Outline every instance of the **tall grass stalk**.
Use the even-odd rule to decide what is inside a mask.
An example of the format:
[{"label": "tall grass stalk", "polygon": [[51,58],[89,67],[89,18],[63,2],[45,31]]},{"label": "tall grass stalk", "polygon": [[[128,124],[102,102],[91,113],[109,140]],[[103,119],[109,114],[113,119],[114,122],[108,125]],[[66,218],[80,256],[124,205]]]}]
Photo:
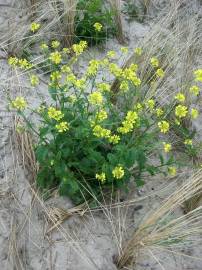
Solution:
[{"label": "tall grass stalk", "polygon": [[64,4],[64,15],[63,15],[65,27],[66,28],[64,40],[65,40],[65,46],[70,47],[71,47],[74,41],[75,32],[74,34],[75,26],[75,21],[77,2],[79,1],[75,0],[62,0]]},{"label": "tall grass stalk", "polygon": [[120,0],[109,0],[111,7],[115,14],[115,19],[117,30],[117,37],[118,41],[122,44],[125,44],[125,39],[123,29],[121,14],[121,4]]}]

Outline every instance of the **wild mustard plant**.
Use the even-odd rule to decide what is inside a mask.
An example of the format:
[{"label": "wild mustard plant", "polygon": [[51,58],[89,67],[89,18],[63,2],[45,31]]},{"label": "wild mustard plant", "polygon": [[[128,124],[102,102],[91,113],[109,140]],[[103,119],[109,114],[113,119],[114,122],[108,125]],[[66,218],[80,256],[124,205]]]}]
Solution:
[{"label": "wild mustard plant", "polygon": [[[109,190],[116,190],[121,187],[125,188],[132,178],[137,186],[143,185],[145,174],[154,175],[158,173],[175,175],[180,161],[175,157],[174,146],[167,136],[172,128],[182,128],[181,123],[186,118],[195,120],[198,116],[197,108],[187,108],[186,103],[186,98],[181,92],[177,93],[169,105],[162,108],[154,98],[145,100],[141,79],[139,75],[139,66],[135,64],[123,69],[116,64],[116,55],[114,51],[108,52],[102,60],[94,59],[90,60],[83,74],[79,76],[74,72],[74,64],[80,56],[87,48],[87,44],[84,40],[67,50],[60,49],[60,44],[56,40],[49,46],[43,46],[42,51],[51,66],[50,82],[48,88],[52,100],[51,105],[45,102],[33,110],[28,101],[22,96],[10,101],[12,108],[16,109],[38,136],[38,142],[35,148],[36,157],[39,164],[37,183],[43,189],[48,189],[54,187],[59,188],[60,194],[69,196],[77,204],[93,196],[99,197],[102,193],[100,189]],[[27,60],[11,57],[8,62],[14,68],[26,69],[32,66]],[[186,131],[182,140],[184,147],[193,152],[195,142],[192,132]],[[112,82],[104,77],[105,73],[110,73],[113,78],[117,78],[120,82],[115,104],[112,100],[114,94],[111,88]],[[199,93],[199,84],[202,76],[200,70],[194,72],[195,84],[189,89],[194,99]],[[164,76],[165,72],[161,67],[157,58],[153,57],[150,61],[156,78]],[[27,110],[32,110],[40,120],[40,125],[38,129],[27,118]],[[39,77],[31,70],[30,80],[31,86],[39,84]],[[136,48],[137,58],[142,54],[142,48]],[[123,56],[129,51],[124,48],[121,51]],[[158,162],[153,163],[151,157],[156,158]],[[170,121],[172,115],[174,121]]]}]

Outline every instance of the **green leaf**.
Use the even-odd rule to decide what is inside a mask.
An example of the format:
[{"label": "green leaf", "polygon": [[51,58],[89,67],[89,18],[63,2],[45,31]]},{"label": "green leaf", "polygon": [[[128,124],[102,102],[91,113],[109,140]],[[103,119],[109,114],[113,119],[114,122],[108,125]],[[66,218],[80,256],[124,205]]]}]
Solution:
[{"label": "green leaf", "polygon": [[57,93],[57,89],[53,87],[49,87],[48,90],[53,100],[56,101]]},{"label": "green leaf", "polygon": [[39,163],[43,163],[45,161],[47,162],[48,159],[49,149],[46,145],[41,145],[37,146],[37,147],[35,152],[37,160]]},{"label": "green leaf", "polygon": [[146,183],[141,179],[139,178],[135,180],[135,181],[137,185],[137,187],[140,187],[144,185]]}]

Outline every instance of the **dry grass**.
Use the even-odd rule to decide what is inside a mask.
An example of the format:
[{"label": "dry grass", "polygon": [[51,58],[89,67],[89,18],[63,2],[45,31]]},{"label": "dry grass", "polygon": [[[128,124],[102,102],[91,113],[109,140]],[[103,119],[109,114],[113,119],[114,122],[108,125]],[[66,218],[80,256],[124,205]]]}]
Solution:
[{"label": "dry grass", "polygon": [[71,217],[77,215],[82,217],[87,211],[88,209],[88,207],[85,202],[84,204],[80,205],[76,207],[71,208],[67,210],[65,209],[55,207],[51,207],[49,210],[49,214],[47,215],[51,218],[50,219],[52,226],[48,229],[47,233],[49,233],[51,232],[59,226],[66,220]]},{"label": "dry grass", "polygon": [[111,7],[115,14],[115,23],[117,30],[117,37],[118,41],[122,44],[125,44],[125,39],[123,30],[121,10],[121,4],[120,0],[109,0]]},{"label": "dry grass", "polygon": [[[0,48],[5,51],[8,56],[15,55],[19,57],[32,55],[32,50],[34,46],[38,46],[43,41],[57,39],[63,42],[63,45],[68,47],[72,45],[75,36],[74,33],[74,19],[76,11],[76,7],[77,1],[73,0],[68,0],[54,1],[50,0],[46,1],[41,0],[39,1],[32,1],[32,6],[26,4],[23,8],[18,8],[18,12],[22,15],[17,17],[15,13],[10,17],[8,29],[5,34],[0,37]],[[34,35],[30,31],[30,25],[32,21],[41,23],[41,28]]]},{"label": "dry grass", "polygon": [[149,251],[153,248],[158,249],[162,248],[174,251],[178,251],[189,242],[189,246],[195,244],[195,237],[200,235],[202,232],[201,218],[202,220],[202,207],[198,207],[185,215],[176,213],[179,212],[179,208],[184,202],[201,193],[202,187],[202,171],[199,171],[188,180],[167,199],[164,202],[161,207],[144,220],[139,227],[133,234],[129,241],[126,242],[120,256],[117,259],[117,265],[119,269],[122,269],[123,267],[137,262],[137,258],[143,250]]},{"label": "dry grass", "polygon": [[14,132],[16,142],[15,144],[17,147],[21,157],[22,161],[23,168],[29,171],[29,176],[31,173],[31,182],[35,182],[38,170],[38,166],[36,161],[35,152],[34,154],[33,144],[34,144],[32,135],[27,131],[20,132],[16,131],[18,125],[23,125],[23,124],[20,120],[16,118],[14,122],[15,132],[15,134]]},{"label": "dry grass", "polygon": [[[165,103],[169,97],[179,90],[183,91],[188,95],[187,89],[192,78],[192,73],[193,69],[197,64],[198,57],[202,54],[202,50],[200,45],[202,40],[201,28],[202,22],[198,14],[193,14],[193,16],[188,16],[188,11],[191,11],[191,3],[185,6],[186,7],[181,6],[182,1],[170,1],[170,3],[165,10],[162,10],[154,22],[151,26],[151,29],[143,39],[139,45],[143,48],[143,54],[139,59],[133,54],[123,66],[126,67],[133,62],[138,62],[139,66],[140,77],[143,83],[142,87],[144,95],[143,98],[150,98],[154,96],[163,103]],[[166,74],[164,78],[156,81],[155,89],[150,87],[150,83],[153,78],[153,72],[150,63],[150,59],[154,56],[160,60],[161,67],[165,70]],[[118,92],[118,83],[114,82],[113,90]]]},{"label": "dry grass", "polygon": [[76,8],[78,0],[62,0],[64,4],[64,13],[63,18],[64,16],[64,22],[66,29],[65,34],[66,32],[66,34],[64,38],[65,42],[65,46],[67,47],[71,47],[74,41],[75,34],[74,32],[75,28],[75,24]]}]

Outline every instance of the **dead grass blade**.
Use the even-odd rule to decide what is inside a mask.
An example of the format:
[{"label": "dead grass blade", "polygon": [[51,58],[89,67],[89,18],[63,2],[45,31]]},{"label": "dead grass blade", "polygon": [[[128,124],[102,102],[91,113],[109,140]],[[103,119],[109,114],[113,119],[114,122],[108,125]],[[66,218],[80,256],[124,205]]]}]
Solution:
[{"label": "dead grass blade", "polygon": [[54,207],[50,207],[52,208],[48,209],[49,213],[48,212],[48,217],[50,217],[50,220],[53,225],[50,227],[46,233],[48,234],[58,227],[59,226],[66,220],[71,217],[75,215],[82,216],[85,214],[88,208],[88,207],[85,203],[78,206],[71,208],[67,210],[60,208]]}]

